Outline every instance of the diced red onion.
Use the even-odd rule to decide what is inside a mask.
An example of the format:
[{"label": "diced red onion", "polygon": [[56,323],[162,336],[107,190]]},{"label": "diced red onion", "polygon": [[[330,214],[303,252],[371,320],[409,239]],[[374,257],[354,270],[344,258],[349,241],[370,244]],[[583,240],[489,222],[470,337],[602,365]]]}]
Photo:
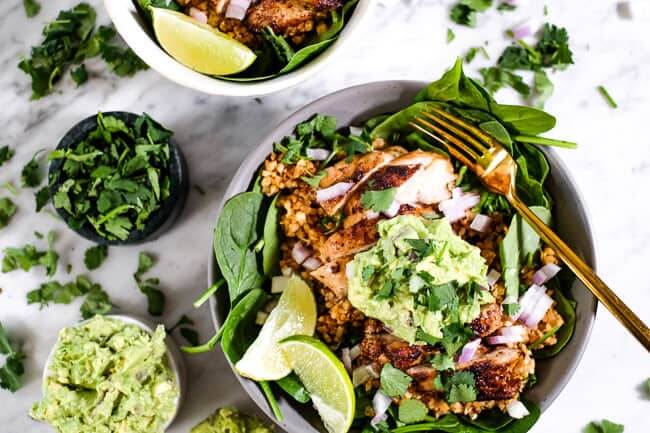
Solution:
[{"label": "diced red onion", "polygon": [[365,383],[370,379],[375,379],[379,377],[379,376],[375,371],[372,365],[366,365],[355,368],[352,372],[352,378],[353,386],[356,387]]},{"label": "diced red onion", "polygon": [[513,326],[508,326],[504,327],[499,330],[499,335],[507,336],[520,337],[522,342],[527,332],[525,328],[523,326],[519,325],[515,325]]},{"label": "diced red onion", "polygon": [[530,414],[526,407],[521,401],[516,400],[509,403],[507,407],[507,411],[510,416],[515,419],[521,419]]},{"label": "diced red onion", "polygon": [[512,34],[513,38],[518,40],[531,35],[532,33],[530,26],[526,25],[523,25],[515,27],[512,30]]},{"label": "diced red onion", "polygon": [[351,360],[354,360],[360,356],[361,352],[361,348],[360,344],[357,344],[350,349],[350,352]]},{"label": "diced red onion", "polygon": [[312,256],[313,252],[308,248],[301,242],[296,242],[292,250],[292,257],[297,264],[303,264],[308,258]]},{"label": "diced red onion", "polygon": [[310,271],[314,271],[322,266],[322,262],[318,259],[314,257],[311,257],[307,259],[302,264],[304,268]]},{"label": "diced red onion", "polygon": [[271,288],[271,292],[274,293],[282,293],[285,289],[287,286],[290,279],[290,277],[286,276],[274,276],[271,281],[272,285]]},{"label": "diced red onion", "polygon": [[379,218],[380,214],[381,213],[370,210],[367,210],[365,214],[366,218],[370,220],[373,220]]},{"label": "diced red onion", "polygon": [[307,156],[313,160],[318,161],[323,161],[327,159],[331,154],[330,150],[318,148],[308,148],[306,151]]},{"label": "diced red onion", "polygon": [[409,282],[409,291],[412,293],[418,293],[426,284],[426,283],[423,278],[417,275],[414,275],[410,277]]},{"label": "diced red onion", "polygon": [[349,129],[350,135],[360,136],[362,134],[363,130],[363,128],[355,126],[350,126]]},{"label": "diced red onion", "polygon": [[544,284],[560,272],[561,267],[552,263],[550,263],[543,266],[537,271],[534,274],[532,279],[534,284],[538,285],[542,285]]},{"label": "diced red onion", "polygon": [[526,316],[521,316],[520,319],[522,319],[526,326],[530,328],[535,328],[538,324],[543,318],[554,302],[552,298],[545,293],[544,292],[540,298],[531,310]]},{"label": "diced red onion", "polygon": [[499,272],[494,269],[491,269],[489,273],[487,275],[487,281],[489,286],[492,286],[500,279],[501,275]]},{"label": "diced red onion", "polygon": [[233,18],[242,21],[246,15],[246,14],[252,0],[230,0],[228,7],[225,14],[226,18]]},{"label": "diced red onion", "polygon": [[491,336],[487,338],[488,344],[492,345],[511,344],[520,342],[520,339],[518,337],[514,336],[497,335],[495,336]]},{"label": "diced red onion", "polygon": [[387,218],[392,218],[396,216],[399,212],[400,208],[400,204],[398,201],[394,200],[388,209],[382,212]]},{"label": "diced red onion", "polygon": [[375,414],[371,421],[371,424],[373,427],[385,419],[386,413],[392,403],[392,399],[384,394],[378,390],[373,398],[373,408]]},{"label": "diced red onion", "polygon": [[351,357],[350,350],[349,348],[343,348],[341,351],[341,360],[344,365],[344,366],[349,373],[352,369],[352,361]]},{"label": "diced red onion", "polygon": [[339,182],[327,188],[318,190],[316,199],[319,203],[333,199],[339,197],[343,195],[351,189],[354,185],[354,183],[348,182]]},{"label": "diced red onion", "polygon": [[469,342],[463,347],[460,355],[458,359],[458,363],[463,363],[468,362],[473,359],[481,343],[481,339],[477,338]]},{"label": "diced red onion", "polygon": [[491,218],[485,215],[481,214],[477,214],[470,225],[470,228],[479,232],[485,232],[488,228],[491,222]]},{"label": "diced red onion", "polygon": [[207,14],[204,12],[196,8],[192,7],[189,10],[189,15],[196,20],[204,24],[207,24],[208,20]]},{"label": "diced red onion", "polygon": [[255,323],[258,325],[264,325],[269,315],[268,313],[262,311],[258,311],[256,316]]},{"label": "diced red onion", "polygon": [[473,193],[465,193],[459,188],[455,188],[452,192],[452,198],[441,202],[439,208],[451,224],[465,217],[466,210],[475,207],[480,201],[480,195]]},{"label": "diced red onion", "polygon": [[[519,300],[520,307],[519,311],[512,316],[512,319],[515,320],[519,319],[520,317],[528,315],[541,296],[541,295],[545,293],[546,288],[543,286],[534,285],[534,283]],[[508,302],[504,299],[504,303],[512,303],[513,299]]]}]

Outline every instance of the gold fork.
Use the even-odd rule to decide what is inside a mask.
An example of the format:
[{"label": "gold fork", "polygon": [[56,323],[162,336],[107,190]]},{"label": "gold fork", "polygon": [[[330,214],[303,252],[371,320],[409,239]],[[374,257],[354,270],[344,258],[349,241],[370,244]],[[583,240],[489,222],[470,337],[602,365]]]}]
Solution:
[{"label": "gold fork", "polygon": [[573,272],[610,311],[637,339],[646,349],[650,352],[650,329],[641,320],[594,272],[567,244],[518,198],[515,185],[517,164],[504,147],[493,137],[465,121],[440,109],[434,108],[429,111],[424,111],[412,121],[411,125],[429,137],[444,145],[450,154],[476,173],[486,188],[495,193],[503,195],[515,209],[535,230],[546,243],[555,249],[561,259]]}]

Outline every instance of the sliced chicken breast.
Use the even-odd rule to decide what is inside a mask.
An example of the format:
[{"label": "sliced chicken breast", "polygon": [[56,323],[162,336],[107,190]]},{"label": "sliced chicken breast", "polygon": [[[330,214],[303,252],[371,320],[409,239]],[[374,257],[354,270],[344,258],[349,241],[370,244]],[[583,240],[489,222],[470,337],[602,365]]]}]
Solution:
[{"label": "sliced chicken breast", "polygon": [[249,27],[258,32],[266,27],[270,27],[276,32],[286,36],[290,36],[311,31],[315,28],[315,20],[325,18],[325,13],[338,8],[343,4],[342,0],[260,0],[252,5],[247,12],[246,23]]},{"label": "sliced chicken breast", "polygon": [[340,229],[329,237],[324,243],[320,250],[321,256],[325,262],[330,262],[347,257],[366,250],[378,241],[378,234],[376,226],[377,220],[364,219],[353,226]]},{"label": "sliced chicken breast", "polygon": [[347,294],[347,279],[345,271],[347,262],[350,260],[344,259],[324,264],[324,265],[314,271],[310,272],[312,276],[333,292],[340,298],[345,298]]}]

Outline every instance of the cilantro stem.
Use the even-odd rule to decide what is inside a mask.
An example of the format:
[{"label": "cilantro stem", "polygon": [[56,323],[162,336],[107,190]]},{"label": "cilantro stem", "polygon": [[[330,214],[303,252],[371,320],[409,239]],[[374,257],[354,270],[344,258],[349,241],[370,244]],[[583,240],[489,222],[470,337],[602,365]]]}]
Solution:
[{"label": "cilantro stem", "polygon": [[185,346],[181,347],[181,351],[192,354],[204,353],[210,351],[214,348],[221,338],[223,331],[224,327],[221,327],[217,333],[209,340],[205,344],[198,346]]},{"label": "cilantro stem", "polygon": [[515,141],[523,143],[535,144],[565,148],[570,149],[574,149],[578,147],[577,143],[568,141],[554,139],[542,137],[534,136],[518,135],[513,137]]},{"label": "cilantro stem", "polygon": [[198,308],[204,304],[212,295],[216,293],[221,286],[225,283],[225,280],[222,278],[219,280],[206,290],[203,293],[193,304],[193,308]]},{"label": "cilantro stem", "polygon": [[599,92],[603,97],[611,108],[615,109],[619,107],[618,106],[614,99],[612,97],[604,86],[601,85],[597,87],[597,88]]},{"label": "cilantro stem", "polygon": [[269,382],[265,381],[258,382],[275,416],[278,421],[283,421],[283,415],[279,406],[276,398],[270,386]]}]

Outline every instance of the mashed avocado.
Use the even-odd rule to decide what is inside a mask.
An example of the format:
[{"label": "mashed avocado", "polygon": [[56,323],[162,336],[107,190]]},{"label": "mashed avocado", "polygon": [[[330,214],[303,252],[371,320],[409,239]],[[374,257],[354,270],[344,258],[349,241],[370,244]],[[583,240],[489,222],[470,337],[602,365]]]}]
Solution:
[{"label": "mashed avocado", "polygon": [[153,433],[162,432],[168,420],[174,415],[179,394],[179,387],[172,372],[166,363],[165,329],[160,325],[152,335],[137,326],[127,324],[117,319],[97,316],[82,325],[63,329],[60,333],[47,378],[44,384],[44,399],[33,406],[30,414],[34,419],[49,422],[59,433]]},{"label": "mashed avocado", "polygon": [[232,408],[221,408],[204,421],[193,428],[190,433],[272,433],[273,429],[267,426],[255,417],[250,416],[243,414]]},{"label": "mashed avocado", "polygon": [[421,340],[417,331],[422,331],[431,338],[442,339],[446,326],[467,324],[479,316],[481,304],[494,301],[491,294],[480,286],[487,286],[486,276],[487,268],[478,248],[471,245],[455,235],[447,219],[431,220],[410,215],[406,215],[380,222],[378,228],[380,239],[372,249],[358,254],[348,265],[348,297],[352,305],[368,316],[378,319],[391,329],[395,335],[412,343]]}]

